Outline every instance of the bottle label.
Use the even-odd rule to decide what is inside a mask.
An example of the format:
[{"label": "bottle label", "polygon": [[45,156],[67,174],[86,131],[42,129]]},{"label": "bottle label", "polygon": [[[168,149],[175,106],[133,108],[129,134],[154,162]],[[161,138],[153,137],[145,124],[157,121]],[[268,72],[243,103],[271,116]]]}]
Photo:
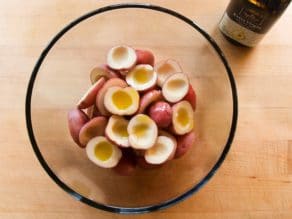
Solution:
[{"label": "bottle label", "polygon": [[234,21],[244,27],[254,32],[262,34],[267,32],[270,28],[280,16],[285,9],[286,9],[289,4],[291,0],[232,0],[228,6],[226,12],[229,17]]},{"label": "bottle label", "polygon": [[227,13],[226,12],[223,16],[221,21],[220,22],[219,27],[222,32],[229,37],[242,44],[247,46],[252,47],[254,46],[263,38],[264,34],[257,33],[248,29],[247,28],[240,25],[234,21],[229,17]]}]

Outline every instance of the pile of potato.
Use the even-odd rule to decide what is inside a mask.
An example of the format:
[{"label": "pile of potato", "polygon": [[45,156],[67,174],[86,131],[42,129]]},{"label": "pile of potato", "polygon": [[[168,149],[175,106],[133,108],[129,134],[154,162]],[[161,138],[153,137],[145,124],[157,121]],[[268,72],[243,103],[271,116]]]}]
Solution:
[{"label": "pile of potato", "polygon": [[90,78],[92,85],[81,98],[76,107],[68,112],[68,125],[72,138],[81,148],[85,148],[88,158],[97,165],[104,168],[112,168],[121,175],[131,175],[137,166],[147,169],[159,167],[170,160],[178,158],[184,155],[194,143],[196,138],[194,131],[194,112],[196,108],[196,94],[186,75],[176,60],[168,59],[156,63],[153,53],[147,50],[136,50],[128,46],[122,45],[111,48],[108,53],[106,64],[98,66],[91,71]]}]

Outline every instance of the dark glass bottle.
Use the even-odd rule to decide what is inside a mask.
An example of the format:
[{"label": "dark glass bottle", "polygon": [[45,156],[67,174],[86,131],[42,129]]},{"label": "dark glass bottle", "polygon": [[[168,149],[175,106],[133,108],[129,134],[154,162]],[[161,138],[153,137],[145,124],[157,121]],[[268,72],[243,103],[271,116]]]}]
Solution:
[{"label": "dark glass bottle", "polygon": [[255,46],[259,42],[288,6],[291,0],[231,0],[219,24],[219,28],[224,35],[233,43],[246,46],[251,47]]}]

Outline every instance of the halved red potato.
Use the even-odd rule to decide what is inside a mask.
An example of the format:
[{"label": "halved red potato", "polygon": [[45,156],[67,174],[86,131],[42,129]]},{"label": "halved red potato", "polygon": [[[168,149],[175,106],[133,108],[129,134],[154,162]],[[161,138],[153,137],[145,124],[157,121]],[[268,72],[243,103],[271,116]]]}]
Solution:
[{"label": "halved red potato", "polygon": [[117,145],[123,147],[128,147],[130,146],[129,139],[129,135],[127,129],[128,124],[129,122],[127,120],[120,116],[114,115],[113,114],[110,118],[106,127],[105,134],[108,139]]},{"label": "halved red potato", "polygon": [[188,92],[189,88],[189,80],[186,74],[182,73],[177,73],[168,77],[164,83],[162,87],[162,92],[163,96],[168,102],[173,103],[177,102],[181,100],[185,97]]},{"label": "halved red potato", "polygon": [[130,87],[120,88],[122,87],[111,87],[107,89],[107,90],[104,97],[104,105],[107,111],[108,111],[113,114],[122,116],[125,115],[131,115],[137,112],[139,105],[140,98],[138,93],[134,88]]},{"label": "halved red potato", "polygon": [[87,91],[79,101],[77,105],[79,109],[84,109],[89,107],[95,104],[96,97],[98,93],[105,83],[105,81],[106,81],[104,77],[102,77],[98,79]]},{"label": "halved red potato", "polygon": [[88,116],[81,110],[79,109],[73,109],[68,112],[68,125],[71,136],[75,143],[79,145],[81,147],[85,147],[79,141],[79,134],[81,129],[89,120]]},{"label": "halved red potato", "polygon": [[175,158],[179,158],[183,156],[194,144],[196,139],[196,136],[194,132],[193,131],[181,136],[176,137],[178,142],[174,157]]},{"label": "halved red potato", "polygon": [[136,49],[137,59],[137,64],[147,64],[153,66],[154,66],[155,59],[153,53],[151,51],[147,50]]},{"label": "halved red potato", "polygon": [[158,136],[157,140],[153,147],[152,147],[147,150],[146,151],[144,156],[146,161],[147,162],[151,164],[160,164],[164,163],[168,160],[172,159],[175,153],[177,145],[175,138],[164,135],[162,136]]},{"label": "halved red potato", "polygon": [[144,113],[144,112],[149,105],[154,102],[159,100],[163,99],[163,97],[161,91],[157,90],[151,90],[147,92],[141,97],[139,108],[137,112],[139,114]]},{"label": "halved red potato", "polygon": [[157,75],[152,66],[147,64],[139,64],[141,65],[136,65],[133,69],[128,72],[126,76],[126,80],[129,85],[138,91],[143,91],[148,90],[152,88],[156,85],[157,77]]},{"label": "halved red potato", "polygon": [[79,136],[79,142],[83,145],[85,146],[89,141],[91,139],[94,137],[99,136],[103,136],[105,132],[105,130],[107,123],[107,118],[102,116],[100,116],[92,119],[83,126],[80,131]]},{"label": "halved red potato", "polygon": [[191,131],[193,131],[192,130],[194,126],[194,113],[191,105],[188,101],[184,100],[180,102],[174,105],[173,104],[172,111],[173,111],[172,118],[172,126],[175,133],[179,135],[183,135]]},{"label": "halved red potato", "polygon": [[122,153],[120,149],[115,145],[108,141],[105,137],[101,136],[99,136],[91,139],[86,146],[86,152],[88,157],[92,162],[101,167],[106,168],[111,168],[116,167],[122,157]]},{"label": "halved red potato", "polygon": [[92,70],[90,74],[90,79],[92,84],[93,84],[97,81],[102,77],[104,77],[106,79],[114,78],[118,78],[119,76],[118,74],[108,68],[107,65],[102,65],[98,66],[93,69]]},{"label": "halved red potato", "polygon": [[172,59],[168,59],[159,62],[155,64],[154,69],[156,72],[158,76],[157,83],[161,88],[163,84],[167,78],[171,75],[175,73],[181,73],[182,71],[182,69],[178,62]]},{"label": "halved red potato", "polygon": [[110,87],[117,87],[115,86],[122,87],[126,87],[128,86],[126,82],[123,80],[119,78],[112,78],[105,82],[104,86],[101,88],[97,95],[96,100],[96,105],[99,111],[102,115],[107,116],[111,115],[111,113],[105,108],[104,103],[104,98],[105,94]]},{"label": "halved red potato", "polygon": [[148,116],[144,114],[139,114],[135,116],[129,121],[128,128],[127,128],[129,135],[129,141],[132,148],[137,149],[148,149],[152,147],[155,143],[157,138],[158,133],[158,129],[156,123]]},{"label": "halved red potato", "polygon": [[112,69],[120,71],[122,74],[127,71],[134,67],[137,61],[137,55],[135,50],[129,46],[121,45],[122,46],[117,46],[110,49],[107,55],[107,65]]}]

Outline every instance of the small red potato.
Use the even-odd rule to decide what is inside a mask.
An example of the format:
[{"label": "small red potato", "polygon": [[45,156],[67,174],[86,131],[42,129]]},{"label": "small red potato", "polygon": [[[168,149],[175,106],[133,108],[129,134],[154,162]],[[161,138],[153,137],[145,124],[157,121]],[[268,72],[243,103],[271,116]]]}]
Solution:
[{"label": "small red potato", "polygon": [[137,55],[134,49],[131,47],[123,45],[120,46],[112,47],[109,51],[107,55],[107,64],[111,69],[119,71],[122,75],[123,75],[136,65],[137,59]]},{"label": "small red potato", "polygon": [[171,138],[174,143],[175,141],[176,148],[175,146],[175,150],[171,155],[168,160],[172,160],[174,158],[176,149],[177,147],[177,140],[175,136],[168,132],[164,130],[159,130],[159,131],[158,135],[161,136],[165,136]]},{"label": "small red potato", "polygon": [[150,64],[148,65],[154,66],[155,59],[153,53],[147,50],[142,50],[138,49],[136,50],[137,58],[137,64]]},{"label": "small red potato", "polygon": [[102,77],[99,79],[91,86],[80,100],[77,105],[79,109],[84,109],[89,107],[95,104],[96,97],[100,89],[102,88],[106,81],[104,77]]},{"label": "small red potato", "polygon": [[118,74],[111,70],[110,69],[107,65],[103,64],[103,65],[98,66],[93,69],[92,70],[90,74],[90,79],[92,84],[93,84],[97,81],[102,77],[104,77],[106,80],[112,78],[118,78],[119,76]]},{"label": "small red potato", "polygon": [[102,116],[98,117],[96,117],[92,119],[83,126],[80,131],[79,136],[79,141],[81,145],[86,146],[89,141],[94,137],[98,136],[102,136],[105,134],[105,130],[107,123],[107,118]]},{"label": "small red potato", "polygon": [[123,80],[119,78],[112,78],[105,82],[105,83],[98,93],[96,97],[96,104],[97,108],[101,114],[105,116],[109,116],[110,114],[106,108],[105,107],[104,102],[104,98],[105,94],[110,87],[118,86],[123,88],[128,86],[126,82]]},{"label": "small red potato", "polygon": [[172,118],[172,109],[168,102],[162,101],[158,101],[160,102],[157,102],[152,105],[151,106],[149,110],[149,114],[152,119],[153,120],[154,120],[158,127],[162,128],[166,128],[167,127],[171,124]]},{"label": "small red potato", "polygon": [[172,124],[173,130],[176,134],[181,135],[187,134],[189,132],[193,130],[194,124],[194,112],[191,105],[188,101],[184,100],[177,103],[172,106]]},{"label": "small red potato", "polygon": [[81,110],[79,109],[73,109],[68,112],[68,124],[69,130],[73,140],[77,144],[81,147],[85,147],[79,141],[79,134],[81,129],[89,120],[88,116]]},{"label": "small red potato", "polygon": [[157,83],[161,88],[163,85],[163,84],[168,77],[175,73],[178,73],[183,72],[181,67],[179,63],[175,60],[171,59],[167,59],[159,62],[155,64],[154,69],[157,73],[158,77]]},{"label": "small red potato", "polygon": [[148,106],[152,103],[162,99],[163,98],[162,95],[161,91],[157,90],[151,90],[147,92],[141,97],[140,102],[139,108],[137,114],[139,114],[144,113],[144,112]]},{"label": "small red potato", "polygon": [[174,157],[176,159],[181,157],[194,145],[196,138],[196,136],[194,132],[193,131],[189,133],[181,136],[177,136],[177,146]]}]

